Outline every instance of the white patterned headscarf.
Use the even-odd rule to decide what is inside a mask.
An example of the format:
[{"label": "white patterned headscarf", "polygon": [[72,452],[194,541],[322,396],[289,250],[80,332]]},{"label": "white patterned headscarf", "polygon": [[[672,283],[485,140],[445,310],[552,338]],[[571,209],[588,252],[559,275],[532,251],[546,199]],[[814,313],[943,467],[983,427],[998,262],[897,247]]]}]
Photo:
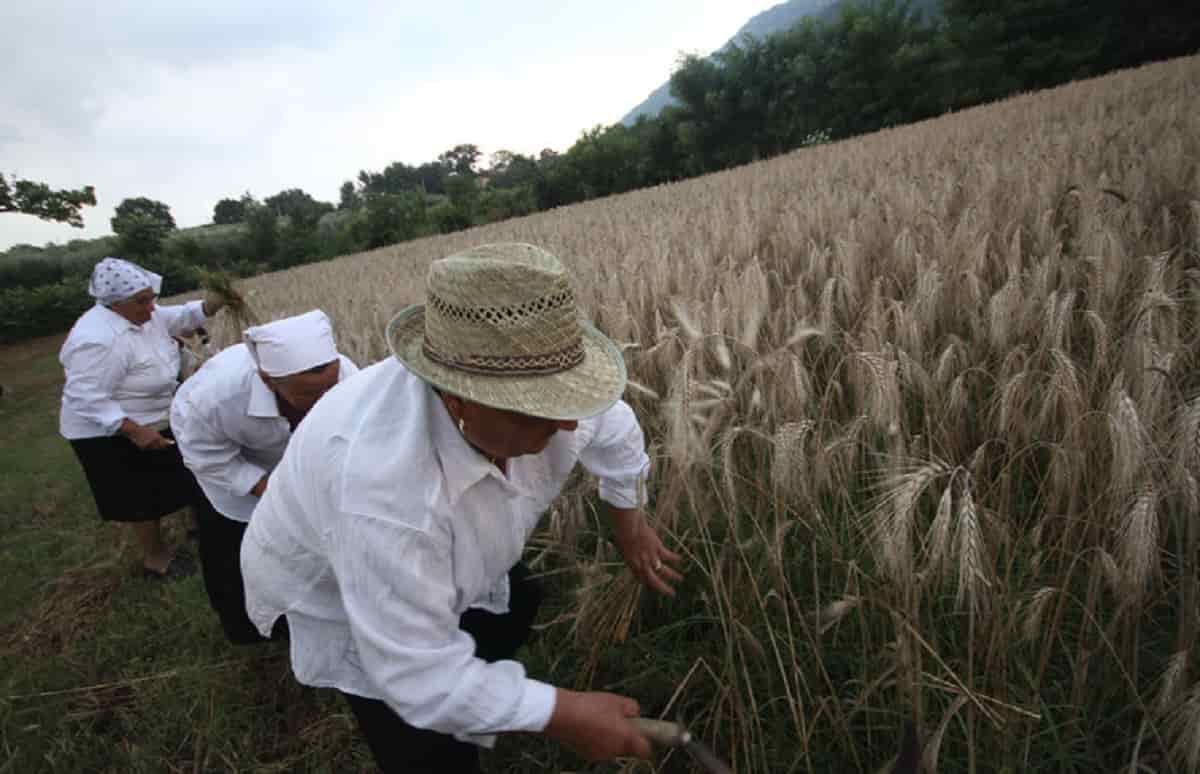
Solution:
[{"label": "white patterned headscarf", "polygon": [[145,288],[150,288],[156,295],[161,291],[162,277],[126,260],[112,257],[106,257],[96,264],[91,275],[88,291],[91,296],[104,306],[109,306],[129,299]]}]

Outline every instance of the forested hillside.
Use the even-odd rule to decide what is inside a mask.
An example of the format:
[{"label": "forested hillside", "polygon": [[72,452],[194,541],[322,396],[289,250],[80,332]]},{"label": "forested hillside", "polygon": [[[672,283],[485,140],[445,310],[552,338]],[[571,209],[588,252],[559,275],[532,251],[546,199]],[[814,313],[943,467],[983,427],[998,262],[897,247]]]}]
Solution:
[{"label": "forested hillside", "polygon": [[[710,57],[686,57],[669,78],[675,103],[653,118],[587,129],[565,153],[546,149],[535,157],[501,150],[485,160],[477,145],[459,144],[420,166],[396,162],[379,171],[363,170],[343,184],[336,206],[294,188],[260,200],[248,194],[215,203],[213,228],[176,232],[166,204],[132,198],[132,216],[113,219],[116,237],[46,249],[20,245],[0,255],[0,341],[63,330],[88,303],[82,282],[97,258],[112,251],[145,263],[168,276],[172,291],[188,289],[193,265],[221,269],[242,276],[301,264],[433,234],[447,233],[552,208],[721,170],[814,144],[834,141],[1089,76],[1200,50],[1200,16],[1187,7],[1161,1],[1106,0],[1086,4],[1065,0],[880,0],[837,3],[775,35],[744,37]],[[751,32],[817,5],[811,0],[797,0],[772,9],[746,25]]]}]

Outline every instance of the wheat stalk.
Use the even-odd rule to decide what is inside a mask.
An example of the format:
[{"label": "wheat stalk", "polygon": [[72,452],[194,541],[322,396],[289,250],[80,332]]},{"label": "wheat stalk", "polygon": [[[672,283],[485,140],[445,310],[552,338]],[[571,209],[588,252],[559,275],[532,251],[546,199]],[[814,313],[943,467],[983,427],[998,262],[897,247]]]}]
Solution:
[{"label": "wheat stalk", "polygon": [[1166,722],[1167,735],[1171,742],[1170,750],[1175,760],[1189,772],[1200,771],[1200,682],[1196,682],[1191,688],[1182,702],[1168,716]]},{"label": "wheat stalk", "polygon": [[1108,406],[1111,439],[1113,487],[1116,492],[1123,493],[1129,490],[1138,476],[1144,463],[1147,445],[1147,435],[1135,404],[1123,387],[1123,377],[1119,375],[1110,388]]},{"label": "wheat stalk", "polygon": [[225,302],[227,313],[239,330],[260,324],[261,319],[246,300],[245,296],[237,289],[231,276],[224,272],[207,270],[197,267],[194,271],[199,284],[202,288],[219,296]]},{"label": "wheat stalk", "polygon": [[1038,639],[1046,609],[1057,598],[1059,589],[1047,586],[1036,590],[1022,612],[1021,629],[1023,638],[1028,642],[1033,642]]},{"label": "wheat stalk", "polygon": [[911,462],[903,465],[889,477],[882,487],[877,504],[868,515],[871,524],[872,542],[881,558],[885,569],[894,579],[903,580],[912,575],[912,535],[918,501],[927,488],[938,478],[951,472],[949,466],[940,460],[933,460],[922,464]]},{"label": "wheat stalk", "polygon": [[1158,573],[1159,530],[1157,509],[1158,493],[1152,484],[1145,482],[1125,513],[1118,540],[1118,554],[1124,601],[1129,604],[1136,604],[1142,600],[1152,579]]},{"label": "wheat stalk", "polygon": [[1160,716],[1166,716],[1172,707],[1176,705],[1182,695],[1181,690],[1185,684],[1189,674],[1190,653],[1186,651],[1180,651],[1173,654],[1169,659],[1158,681],[1158,690],[1153,706],[1156,713]]},{"label": "wheat stalk", "polygon": [[965,603],[974,612],[985,602],[984,590],[991,586],[985,558],[985,548],[979,511],[975,502],[969,473],[964,473],[965,481],[959,500],[957,532],[956,539],[959,560],[958,565],[958,586],[956,601],[960,606]]}]

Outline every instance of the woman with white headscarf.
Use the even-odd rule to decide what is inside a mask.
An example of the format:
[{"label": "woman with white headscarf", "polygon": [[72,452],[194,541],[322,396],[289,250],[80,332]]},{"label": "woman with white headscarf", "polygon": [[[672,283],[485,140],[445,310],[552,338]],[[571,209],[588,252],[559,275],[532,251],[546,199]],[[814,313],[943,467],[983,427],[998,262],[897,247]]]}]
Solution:
[{"label": "woman with white headscarf", "polygon": [[163,542],[159,519],[194,502],[198,491],[194,478],[184,465],[168,426],[168,414],[180,371],[180,351],[173,336],[199,327],[224,305],[217,296],[176,306],[159,307],[155,304],[163,278],[128,261],[109,257],[95,265],[88,290],[97,303],[74,324],[59,354],[65,377],[59,431],[71,444],[82,466],[102,520],[129,523],[143,552],[143,569],[147,578],[175,578],[190,574],[195,568],[183,554],[173,558]]}]

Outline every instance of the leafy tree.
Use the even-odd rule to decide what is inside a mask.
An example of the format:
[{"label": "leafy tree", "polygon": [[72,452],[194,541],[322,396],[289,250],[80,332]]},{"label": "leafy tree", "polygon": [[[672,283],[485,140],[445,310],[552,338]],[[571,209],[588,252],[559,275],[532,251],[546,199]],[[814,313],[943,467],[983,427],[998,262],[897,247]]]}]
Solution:
[{"label": "leafy tree", "polygon": [[446,174],[442,165],[436,162],[426,162],[415,168],[415,173],[420,186],[427,194],[436,195],[445,193],[445,182]]},{"label": "leafy tree", "polygon": [[83,227],[83,221],[80,211],[83,206],[94,206],[96,202],[94,187],[88,186],[74,190],[54,190],[44,183],[15,178],[10,182],[0,173],[0,212],[28,214],[49,221],[66,223],[75,227]]},{"label": "leafy tree", "polygon": [[145,216],[160,223],[168,231],[175,229],[176,225],[168,205],[162,202],[144,197],[137,197],[124,199],[116,208],[113,217],[110,222],[114,233],[121,234],[121,221],[135,215]]},{"label": "leafy tree", "polygon": [[438,233],[451,233],[469,228],[473,225],[473,221],[469,214],[465,212],[448,200],[441,200],[429,209],[429,218]]},{"label": "leafy tree", "polygon": [[342,184],[339,194],[338,210],[357,210],[363,206],[363,199],[361,195],[358,191],[353,181],[347,180]]},{"label": "leafy tree", "polygon": [[227,198],[221,200],[214,206],[213,223],[222,225],[242,223],[246,219],[248,204],[246,198],[233,199]]},{"label": "leafy tree", "polygon": [[379,193],[401,193],[407,191],[422,190],[430,194],[444,194],[443,183],[447,171],[439,162],[428,162],[415,167],[399,162],[395,162],[387,166],[382,172],[359,171],[358,178],[362,194]]},{"label": "leafy tree", "polygon": [[320,243],[315,230],[306,227],[289,224],[280,233],[275,253],[269,264],[272,270],[276,270],[288,268],[317,260],[320,256]]},{"label": "leafy tree", "polygon": [[1200,16],[1190,4],[1169,0],[1102,0],[1088,5],[1099,6],[1093,10],[1109,19],[1101,59],[1102,66],[1106,69],[1128,67],[1148,62],[1188,55],[1200,50]]},{"label": "leafy tree", "polygon": [[113,228],[118,231],[118,249],[123,256],[144,259],[159,252],[169,231],[160,220],[143,213],[133,213],[123,217]]},{"label": "leafy tree", "polygon": [[279,240],[277,217],[276,213],[270,208],[264,205],[256,203],[248,209],[246,218],[247,232],[246,237],[251,259],[257,262],[270,263],[274,258],[278,248]]},{"label": "leafy tree", "polygon": [[482,154],[479,148],[473,144],[459,144],[438,156],[438,161],[449,175],[457,174],[462,175],[475,175],[476,167]]},{"label": "leafy tree", "polygon": [[490,186],[483,190],[478,207],[484,222],[494,222],[514,217],[519,217],[533,213],[537,208],[537,201],[534,186],[530,184],[513,187],[504,187]]},{"label": "leafy tree", "polygon": [[479,183],[476,177],[472,175],[451,175],[446,182],[446,195],[454,205],[466,213],[473,213],[479,198]]},{"label": "leafy tree", "polygon": [[934,31],[906,1],[880,0],[872,5],[847,4],[836,22],[826,27],[824,44],[828,53],[828,66],[831,71],[829,115],[825,124],[835,136],[851,136],[926,117],[937,111],[938,98],[932,94],[938,86],[930,76],[934,69]]},{"label": "leafy tree", "polygon": [[110,222],[113,231],[118,237],[118,247],[122,253],[143,259],[159,252],[163,241],[170,232],[175,229],[175,222],[166,203],[144,197],[136,197],[123,200],[116,208]]},{"label": "leafy tree", "polygon": [[513,152],[505,149],[501,149],[493,153],[490,158],[487,173],[492,178],[505,174],[519,154]]},{"label": "leafy tree", "polygon": [[65,266],[62,260],[43,258],[37,256],[0,261],[0,289],[23,287],[28,288],[59,282],[63,279]]},{"label": "leafy tree", "polygon": [[531,187],[536,184],[540,174],[537,161],[532,157],[506,150],[502,150],[492,154],[486,174],[489,189],[505,189],[527,187]]},{"label": "leafy tree", "polygon": [[641,151],[635,135],[621,123],[607,128],[597,127],[584,133],[568,151],[567,156],[579,181],[584,198],[596,198],[630,190],[638,186],[640,181]]},{"label": "leafy tree", "polygon": [[186,265],[201,265],[209,263],[211,257],[203,244],[192,235],[181,235],[165,242],[163,246],[163,251],[166,257],[176,260]]},{"label": "leafy tree", "polygon": [[720,168],[718,157],[721,140],[719,136],[721,124],[717,110],[722,87],[722,73],[718,64],[709,59],[692,54],[682,57],[670,79],[670,92],[680,104],[679,115],[682,123],[690,125],[682,129],[681,135],[689,140],[689,151],[693,159],[691,172],[700,173]]},{"label": "leafy tree", "polygon": [[0,289],[0,344],[65,331],[94,301],[87,294],[85,281],[48,284],[30,288]]},{"label": "leafy tree", "polygon": [[365,229],[364,241],[368,249],[408,240],[427,233],[429,221],[426,210],[425,196],[416,190],[394,194],[378,193],[367,194],[365,198],[366,217],[362,227]]},{"label": "leafy tree", "polygon": [[1103,8],[1070,0],[945,0],[944,7],[948,38],[955,53],[953,80],[959,86],[953,97],[954,104],[963,106],[1005,97],[1019,91],[1043,88],[1100,72],[1100,53],[1111,24],[1111,15],[1103,12]]},{"label": "leafy tree", "polygon": [[559,154],[552,152],[543,151],[540,157],[539,166],[540,173],[535,189],[539,209],[548,209],[585,200],[585,189],[578,170],[569,154]]},{"label": "leafy tree", "polygon": [[481,214],[481,197],[478,179],[474,175],[454,174],[447,177],[446,182],[447,199],[438,203],[431,209],[430,216],[439,233],[447,233],[472,227],[479,222]]},{"label": "leafy tree", "polygon": [[679,129],[678,108],[667,105],[654,120],[643,115],[639,117],[631,130],[636,137],[644,159],[644,169],[641,185],[651,185],[679,179],[686,176],[686,152],[680,140]]},{"label": "leafy tree", "polygon": [[296,188],[282,191],[264,200],[264,205],[278,216],[287,217],[293,227],[307,232],[314,230],[322,215],[335,210],[332,204],[315,200],[311,195],[300,189]]}]

